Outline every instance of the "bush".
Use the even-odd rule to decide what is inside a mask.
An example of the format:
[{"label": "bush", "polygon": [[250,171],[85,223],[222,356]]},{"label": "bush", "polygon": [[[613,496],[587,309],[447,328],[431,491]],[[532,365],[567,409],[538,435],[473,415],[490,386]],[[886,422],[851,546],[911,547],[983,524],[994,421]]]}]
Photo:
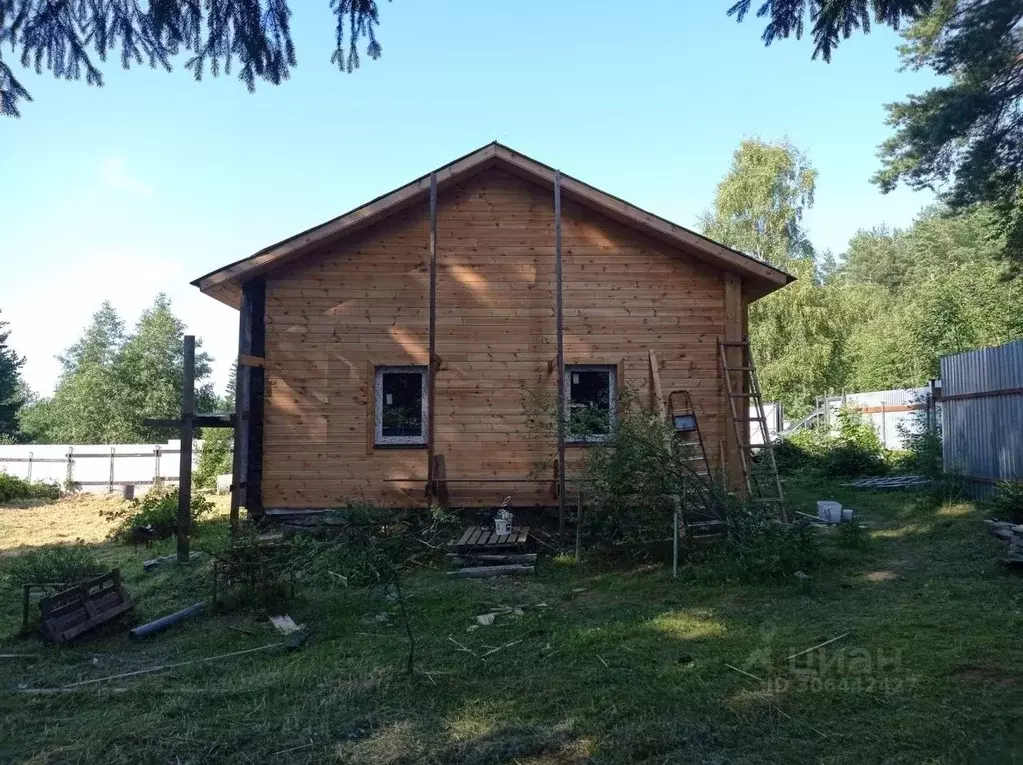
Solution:
[{"label": "bush", "polygon": [[994,517],[1004,520],[1009,520],[1015,523],[1023,523],[1023,484],[1012,482],[999,482],[996,486],[994,491],[981,505]]},{"label": "bush", "polygon": [[232,472],[232,458],[231,449],[233,437],[233,431],[229,429],[213,428],[206,428],[203,433],[203,444],[194,477],[196,486],[205,489],[215,489],[217,476]]},{"label": "bush", "polygon": [[783,440],[775,450],[775,456],[779,466],[789,470],[801,467],[809,467],[820,471],[830,477],[852,477],[882,475],[888,472],[889,453],[880,440],[872,425],[854,408],[842,408],[837,415],[837,433],[830,433],[821,428],[808,429],[795,433]]},{"label": "bush", "polygon": [[706,567],[705,575],[752,582],[789,578],[798,571],[807,572],[817,569],[822,559],[819,541],[812,526],[805,519],[798,519],[790,523],[781,523],[767,510],[751,503],[732,509],[729,535],[721,543],[700,552],[693,560]]},{"label": "bush", "polygon": [[898,429],[906,450],[906,457],[900,462],[900,472],[909,472],[936,479],[943,474],[943,450],[941,426],[936,417],[932,418],[926,410],[918,410],[906,424],[900,423]]},{"label": "bush", "polygon": [[75,584],[99,575],[106,571],[83,542],[78,542],[72,545],[54,545],[42,547],[25,554],[16,556],[5,565],[7,577],[14,586],[32,583],[67,584]]},{"label": "bush", "polygon": [[[173,535],[177,532],[179,492],[177,488],[171,489],[155,486],[140,498],[118,508],[100,511],[102,516],[118,524],[110,534],[111,538],[123,542],[133,541],[135,528],[151,528],[155,538],[162,539]],[[207,497],[193,493],[190,508],[191,521],[193,525],[213,510],[213,505]]]},{"label": "bush", "polygon": [[710,480],[694,471],[693,457],[698,456],[694,446],[678,440],[672,425],[637,406],[634,392],[627,390],[619,397],[617,422],[613,424],[608,440],[587,450],[583,473],[586,489],[586,510],[583,517],[583,530],[586,535],[616,544],[661,540],[670,537],[674,510],[673,496],[684,497],[686,517],[690,520],[724,520],[727,515],[727,500]]},{"label": "bush", "polygon": [[0,502],[5,502],[17,499],[57,499],[60,495],[60,488],[53,484],[38,482],[32,482],[0,472]]}]

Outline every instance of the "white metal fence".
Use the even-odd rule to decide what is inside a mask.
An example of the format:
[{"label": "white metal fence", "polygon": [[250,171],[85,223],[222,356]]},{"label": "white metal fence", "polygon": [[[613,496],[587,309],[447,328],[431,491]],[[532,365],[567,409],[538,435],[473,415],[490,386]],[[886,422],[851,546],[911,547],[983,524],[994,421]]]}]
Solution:
[{"label": "white metal fence", "polygon": [[[83,491],[94,492],[120,491],[125,484],[133,484],[141,493],[150,488],[156,478],[168,483],[176,483],[179,476],[180,441],[174,440],[163,444],[73,445],[0,445],[0,471],[23,478],[66,486],[73,485]],[[203,441],[195,441],[193,453],[193,468],[197,465]]]},{"label": "white metal fence", "polygon": [[[906,448],[904,435],[917,431],[922,424],[921,419],[928,417],[935,423],[940,417],[940,407],[931,386],[917,388],[851,393],[822,397],[817,400],[815,409],[806,417],[796,422],[785,422],[780,432],[783,436],[797,431],[805,427],[823,427],[832,432],[837,426],[839,412],[846,407],[858,410],[867,422],[871,424],[882,442],[888,449],[899,450]],[[765,404],[765,409],[772,404]],[[779,418],[776,413],[773,419]]]},{"label": "white metal fence", "polygon": [[970,479],[977,494],[986,494],[997,481],[1023,481],[1023,339],[1009,344],[945,357],[941,360],[942,381],[941,386],[944,464],[946,470],[959,471]]}]

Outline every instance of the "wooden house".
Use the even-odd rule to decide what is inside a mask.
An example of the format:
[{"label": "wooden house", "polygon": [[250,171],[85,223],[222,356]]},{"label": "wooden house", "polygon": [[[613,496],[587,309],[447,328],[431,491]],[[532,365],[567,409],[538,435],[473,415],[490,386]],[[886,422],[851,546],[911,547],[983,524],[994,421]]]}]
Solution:
[{"label": "wooden house", "polygon": [[203,292],[240,310],[236,479],[250,514],[269,509],[324,508],[358,498],[393,506],[425,506],[429,490],[451,507],[491,505],[510,494],[515,505],[553,504],[554,461],[561,450],[568,477],[583,451],[602,436],[602,427],[553,439],[530,425],[530,406],[562,398],[565,411],[583,408],[614,418],[616,393],[628,385],[652,402],[654,388],[690,391],[711,462],[736,460],[738,446],[730,425],[719,343],[744,337],[749,303],[791,282],[793,277],[494,142],[345,214],[203,276],[193,283]]}]

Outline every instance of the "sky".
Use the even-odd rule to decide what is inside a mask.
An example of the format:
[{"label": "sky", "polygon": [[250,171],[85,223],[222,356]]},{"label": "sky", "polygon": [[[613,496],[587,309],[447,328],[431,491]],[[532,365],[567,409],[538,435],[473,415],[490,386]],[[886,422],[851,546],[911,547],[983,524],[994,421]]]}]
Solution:
[{"label": "sky", "polygon": [[757,18],[738,24],[725,13],[729,0],[619,3],[602,0],[425,3],[400,0],[382,5],[379,36],[384,56],[347,75],[330,65],[334,24],[327,1],[291,0],[298,67],[282,86],[259,85],[253,95],[233,76],[195,82],[179,60],[174,72],[120,69],[116,57],[104,67],[106,85],[101,89],[16,69],[36,101],[23,104],[21,120],[0,118],[0,320],[8,321],[12,348],[27,358],[22,375],[37,394],[50,395],[61,370],[55,356],[74,342],[103,300],[110,300],[130,326],[159,291],[170,296],[175,311],[214,358],[213,383],[222,391],[237,347],[237,314],[188,284],[200,275],[357,206],[495,139],[647,210],[692,228],[709,205],[741,139],[791,140],[819,171],[815,205],[805,221],[816,248],[840,255],[856,230],[883,224],[905,227],[932,198],[903,189],[883,196],[868,180],[878,166],[876,146],[889,135],[883,106],[934,85],[928,73],[899,71],[896,33],[881,28],[842,43],[831,64],[811,60],[812,42],[788,40],[764,48]]}]

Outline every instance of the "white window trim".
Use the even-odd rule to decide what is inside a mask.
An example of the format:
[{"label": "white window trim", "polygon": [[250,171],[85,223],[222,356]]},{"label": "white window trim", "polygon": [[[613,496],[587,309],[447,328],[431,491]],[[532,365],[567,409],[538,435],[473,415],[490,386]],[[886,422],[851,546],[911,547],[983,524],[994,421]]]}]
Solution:
[{"label": "white window trim", "polygon": [[569,416],[571,409],[571,376],[573,372],[597,371],[609,373],[609,425],[613,428],[617,421],[617,378],[618,366],[614,364],[581,364],[577,365],[566,365],[564,381],[564,402],[566,410],[563,414],[566,425],[565,443],[570,444],[603,443],[610,440],[610,434],[572,435],[568,432]]},{"label": "white window trim", "polygon": [[[428,370],[426,366],[376,366],[375,371],[375,403],[374,446],[423,446],[427,444],[427,430],[429,401],[428,394]],[[419,373],[421,377],[422,393],[421,398],[422,436],[383,436],[383,410],[384,406],[383,377],[384,373]]]}]

